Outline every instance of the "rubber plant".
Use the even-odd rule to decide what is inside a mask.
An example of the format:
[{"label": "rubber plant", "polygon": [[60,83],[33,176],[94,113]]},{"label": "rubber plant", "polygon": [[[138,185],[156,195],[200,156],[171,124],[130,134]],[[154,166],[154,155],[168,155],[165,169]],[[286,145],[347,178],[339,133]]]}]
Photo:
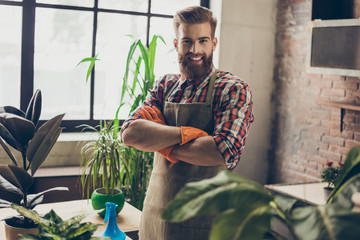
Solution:
[{"label": "rubber plant", "polygon": [[162,216],[166,221],[181,222],[196,216],[211,215],[216,217],[211,229],[210,240],[220,239],[227,240],[234,240],[238,239],[245,240],[265,239],[287,239],[282,231],[272,225],[277,221],[286,228],[292,239],[299,240],[307,240],[328,239],[332,240],[349,239],[360,239],[360,229],[357,225],[360,221],[360,213],[352,211],[353,204],[350,197],[355,193],[360,191],[360,175],[358,164],[360,157],[360,146],[349,151],[345,164],[345,171],[336,186],[337,189],[326,204],[315,206],[294,198],[273,194],[261,185],[249,179],[227,171],[220,172],[216,177],[197,182],[189,183],[177,194],[175,198],[165,210]]},{"label": "rubber plant", "polygon": [[86,214],[81,214],[71,218],[72,219],[64,220],[62,219],[52,210],[43,216],[39,215],[36,211],[27,209],[15,204],[11,204],[11,207],[21,214],[34,221],[38,222],[39,226],[39,230],[38,234],[23,234],[21,240],[40,240],[57,239],[76,240],[86,240],[109,239],[111,238],[95,237],[92,236],[97,229],[101,225],[88,222],[82,222],[86,216]]},{"label": "rubber plant", "polygon": [[[58,115],[51,119],[45,122],[42,126],[38,126],[41,110],[42,99],[40,90],[36,90],[29,103],[26,112],[11,106],[6,106],[0,107],[0,144],[12,161],[12,165],[0,165],[0,191],[9,193],[16,196],[16,200],[14,202],[28,209],[32,209],[37,205],[42,202],[45,194],[52,191],[59,191],[68,190],[68,188],[62,187],[56,187],[34,194],[30,194],[29,190],[34,182],[34,175],[45,160],[58,138],[62,130],[60,125],[65,114]],[[10,225],[14,225],[10,222],[20,222],[20,226],[26,224],[33,224],[30,220],[25,218],[20,220],[15,217],[5,221]],[[0,199],[0,207],[10,207],[11,202],[5,199],[3,193]],[[21,152],[22,161],[20,165],[11,149]]]},{"label": "rubber plant", "polygon": [[[119,106],[115,114],[115,118],[111,123],[113,138],[117,138],[120,128],[119,113],[123,104],[130,104],[130,109],[128,115],[140,105],[146,98],[148,91],[154,87],[155,79],[155,75],[154,71],[156,54],[157,40],[159,39],[165,44],[164,39],[160,36],[154,35],[148,47],[142,43],[141,39],[135,39],[129,49],[126,62],[124,75],[122,79],[122,88]],[[134,206],[141,210],[142,209],[150,173],[152,169],[153,153],[149,152],[143,152],[133,148],[128,148],[123,145],[119,146],[119,157],[124,167],[121,168],[121,184],[126,194],[127,201]],[[101,60],[96,56],[82,59],[79,63],[90,62],[87,73],[86,82],[95,66],[95,62]],[[125,102],[125,96],[128,96],[129,100]]]}]

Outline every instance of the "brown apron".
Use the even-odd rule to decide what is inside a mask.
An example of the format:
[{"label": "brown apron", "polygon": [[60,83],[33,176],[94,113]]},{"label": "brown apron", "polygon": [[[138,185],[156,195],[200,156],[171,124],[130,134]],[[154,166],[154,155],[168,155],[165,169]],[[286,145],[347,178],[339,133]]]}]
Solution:
[{"label": "brown apron", "polygon": [[[197,181],[215,176],[218,172],[225,168],[220,166],[210,167],[198,166],[186,163],[181,161],[175,164],[171,163],[158,153],[155,153],[154,164],[149,184],[144,202],[139,234],[141,240],[203,240],[208,239],[211,225],[213,218],[207,217],[193,218],[184,222],[178,223],[173,223],[165,222],[161,217],[164,210],[184,185],[189,182]],[[174,103],[165,101],[163,113],[168,125],[173,126],[192,126],[203,130],[211,135],[214,130],[212,107],[214,84],[216,77],[216,72],[214,72],[210,80],[205,103]],[[167,100],[169,96],[176,86],[174,86],[167,94],[164,100]]]}]

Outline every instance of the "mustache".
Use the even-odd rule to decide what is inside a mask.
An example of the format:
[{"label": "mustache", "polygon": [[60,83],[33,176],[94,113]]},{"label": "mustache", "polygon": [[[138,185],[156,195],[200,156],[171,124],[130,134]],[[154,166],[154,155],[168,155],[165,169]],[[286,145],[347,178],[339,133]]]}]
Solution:
[{"label": "mustache", "polygon": [[199,54],[187,53],[184,55],[180,56],[179,61],[177,62],[182,63],[189,61],[188,60],[188,58],[192,58],[197,57],[205,58],[205,54]]}]

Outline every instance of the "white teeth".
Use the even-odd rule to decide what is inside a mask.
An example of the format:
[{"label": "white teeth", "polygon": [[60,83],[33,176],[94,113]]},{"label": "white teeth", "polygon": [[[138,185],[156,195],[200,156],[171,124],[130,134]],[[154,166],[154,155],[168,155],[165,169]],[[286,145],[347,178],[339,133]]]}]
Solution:
[{"label": "white teeth", "polygon": [[191,58],[191,60],[196,61],[201,60],[201,57],[197,58]]}]

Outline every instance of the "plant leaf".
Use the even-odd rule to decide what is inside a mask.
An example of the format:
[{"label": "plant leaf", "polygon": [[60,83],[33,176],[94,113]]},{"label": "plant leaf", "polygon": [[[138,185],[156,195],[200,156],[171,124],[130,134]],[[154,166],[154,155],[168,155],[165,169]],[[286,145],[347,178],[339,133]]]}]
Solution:
[{"label": "plant leaf", "polygon": [[44,191],[35,194],[31,194],[27,195],[28,208],[32,209],[33,208],[37,205],[41,203],[42,201],[42,200],[38,202],[35,201],[42,197],[47,193],[55,191],[68,191],[70,190],[66,187],[53,187],[55,188],[48,189]]},{"label": "plant leaf", "polygon": [[31,164],[31,174],[34,175],[38,168],[39,168],[46,158],[51,149],[56,142],[60,134],[62,129],[59,127],[65,114],[61,114],[49,120],[41,126],[35,134],[33,138],[29,143],[26,155],[28,159]]},{"label": "plant leaf", "polygon": [[329,197],[328,203],[332,203],[334,197],[337,193],[342,185],[349,179],[360,172],[360,147],[356,147],[354,148],[353,148],[348,152],[347,157],[342,168],[342,171],[339,179],[335,182],[335,186],[334,189]]},{"label": "plant leaf", "polygon": [[245,205],[250,209],[254,209],[260,206],[267,205],[274,198],[260,185],[253,181],[232,173],[226,171],[222,171],[215,177],[197,182],[187,183],[165,210],[163,214],[164,219],[177,222],[185,220],[195,216],[206,215],[212,215],[221,213],[230,209],[238,209]]},{"label": "plant leaf", "polygon": [[[7,130],[20,145],[21,143],[22,149],[24,149],[24,145],[26,145],[30,139],[34,136],[35,130],[35,125],[30,121],[26,119],[10,113],[0,113],[0,122]],[[7,136],[2,136],[5,141],[7,141]],[[11,142],[8,144],[12,146]]]},{"label": "plant leaf", "polygon": [[10,145],[10,146],[19,151],[23,150],[22,149],[22,145],[18,142],[17,141],[6,128],[3,124],[0,123],[0,137],[4,139],[4,141]]},{"label": "plant leaf", "polygon": [[2,106],[4,107],[0,107],[0,113],[11,113],[17,115],[21,117],[25,117],[25,113],[21,110],[17,108],[10,106]]},{"label": "plant leaf", "polygon": [[17,161],[15,157],[11,151],[5,143],[1,137],[0,138],[0,144],[8,155],[16,167],[17,165],[18,167]]},{"label": "plant leaf", "polygon": [[88,69],[86,78],[86,82],[88,82],[88,78],[90,77],[92,71],[95,64],[95,61],[99,61],[101,59],[96,58],[98,57],[98,55],[97,53],[94,57],[86,58],[82,59],[77,65],[77,66],[81,64],[82,63],[90,61],[90,64]]},{"label": "plant leaf", "polygon": [[216,240],[220,239],[227,240],[259,240],[263,239],[264,234],[268,231],[270,226],[272,214],[271,213],[271,208],[269,205],[265,205],[254,209],[250,209],[244,208],[240,211],[230,211],[220,214],[217,218],[211,230],[210,236],[210,240]]},{"label": "plant leaf", "polygon": [[293,210],[291,217],[291,222],[293,223],[295,231],[300,240],[312,240],[325,239],[332,240],[357,239],[360,234],[360,228],[357,226],[360,221],[360,213],[349,211],[336,204],[330,204],[323,206],[317,206],[298,208]]},{"label": "plant leaf", "polygon": [[5,165],[7,166],[0,166],[0,174],[3,178],[16,187],[20,188],[23,192],[27,191],[28,188],[32,185],[34,181],[33,177],[32,177],[22,168],[10,165]]},{"label": "plant leaf", "polygon": [[17,195],[20,197],[24,196],[23,195],[23,192],[21,191],[22,190],[16,187],[4,178],[1,175],[0,177],[0,190],[16,194]]},{"label": "plant leaf", "polygon": [[[0,200],[0,208],[7,208],[11,206],[11,202],[1,199]],[[1,222],[1,218],[0,220]]]},{"label": "plant leaf", "polygon": [[360,192],[360,173],[347,180],[343,185],[341,185],[335,195],[333,195],[333,199],[332,204],[338,204],[342,206],[342,207],[350,210],[353,206],[353,202],[351,200],[352,195],[357,192]]},{"label": "plant leaf", "polygon": [[36,127],[38,123],[40,117],[41,111],[42,99],[41,90],[37,89],[30,101],[28,107],[26,111],[25,118],[33,122],[34,126]]},{"label": "plant leaf", "polygon": [[49,226],[51,225],[51,222],[46,219],[41,217],[36,211],[27,209],[23,207],[13,203],[11,205],[12,208],[22,215],[33,220],[42,225]]}]

